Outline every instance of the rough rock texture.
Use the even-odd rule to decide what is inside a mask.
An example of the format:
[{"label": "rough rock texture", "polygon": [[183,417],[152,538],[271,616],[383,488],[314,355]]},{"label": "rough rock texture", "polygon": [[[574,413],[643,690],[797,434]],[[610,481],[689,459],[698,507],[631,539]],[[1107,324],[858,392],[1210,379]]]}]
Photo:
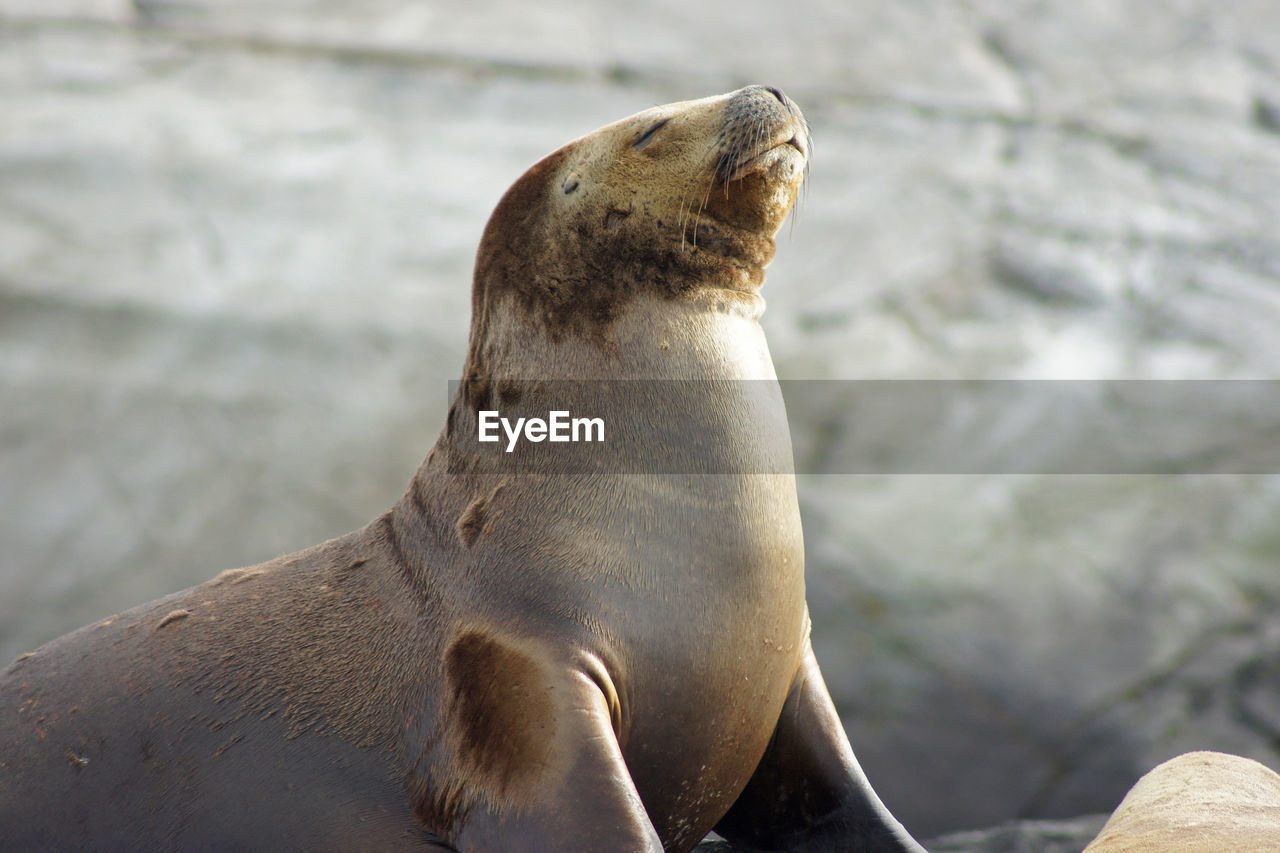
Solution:
[{"label": "rough rock texture", "polygon": [[1084,853],[1162,853],[1175,850],[1181,853],[1221,853],[1225,851],[1264,851],[1280,849],[1280,775],[1254,760],[1216,752],[1197,751],[1174,758],[1153,769],[1136,783]]},{"label": "rough rock texture", "polygon": [[[501,192],[531,161],[568,139],[648,105],[764,82],[784,87],[807,111],[817,145],[811,183],[766,284],[766,325],[780,376],[792,379],[1212,379],[1280,376],[1280,6],[1266,0],[1045,3],[969,0],[932,3],[590,2],[410,4],[389,0],[0,0],[0,656],[10,657],[105,613],[351,529],[391,504],[436,435],[466,337],[470,264],[484,220]],[[1209,461],[1162,473],[1048,475],[1034,465],[1020,473],[851,473],[828,453],[874,415],[832,384],[816,406],[793,414],[818,654],[859,754],[887,803],[919,837],[1012,820],[1108,812],[1143,771],[1187,749],[1214,748],[1280,765],[1280,479],[1252,453],[1275,446],[1275,429],[1224,442],[1198,436]],[[1046,404],[982,411],[992,459],[1035,438],[1043,458],[1074,458],[1052,391]],[[1172,392],[1188,412],[1204,405],[1192,388]],[[889,422],[913,427],[930,417],[906,412]]]}]

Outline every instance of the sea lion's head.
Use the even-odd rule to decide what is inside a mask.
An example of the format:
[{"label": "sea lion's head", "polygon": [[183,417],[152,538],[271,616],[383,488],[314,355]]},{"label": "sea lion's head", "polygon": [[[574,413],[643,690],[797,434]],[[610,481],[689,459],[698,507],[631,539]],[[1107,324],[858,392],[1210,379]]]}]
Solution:
[{"label": "sea lion's head", "polygon": [[794,203],[807,168],[810,145],[808,128],[798,107],[777,88],[750,86],[726,95],[656,107],[602,128],[559,149],[529,169],[503,196],[486,227],[476,260],[472,347],[484,336],[489,314],[512,298],[525,318],[540,324],[554,340],[569,335],[604,340],[609,326],[638,295],[677,299],[707,287],[753,295],[763,281],[764,268],[774,254],[774,237]]}]

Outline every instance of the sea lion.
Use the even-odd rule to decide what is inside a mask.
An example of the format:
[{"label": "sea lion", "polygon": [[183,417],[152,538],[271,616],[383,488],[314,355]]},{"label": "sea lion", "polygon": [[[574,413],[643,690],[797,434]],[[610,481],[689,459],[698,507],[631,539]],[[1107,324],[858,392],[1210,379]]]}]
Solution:
[{"label": "sea lion", "polygon": [[1252,759],[1217,752],[1199,751],[1186,753],[1161,764],[1142,777],[1126,795],[1096,838],[1086,848],[1084,853],[1222,853],[1226,851],[1280,851],[1280,775]]},{"label": "sea lion", "polygon": [[[542,851],[685,851],[711,831],[755,849],[874,851],[921,850],[875,796],[848,743],[809,646],[800,522],[781,398],[759,319],[764,268],[806,172],[810,138],[799,108],[777,89],[754,85],[723,96],[656,107],[577,139],[534,165],[503,196],[486,227],[476,259],[469,350],[443,433],[395,507],[361,530],[296,554],[240,570],[76,631],[18,660],[0,678],[0,829],[7,850],[228,849]],[[532,406],[545,379],[578,382],[576,400],[605,418],[608,452],[583,469],[572,449],[478,444],[478,413]],[[679,414],[679,442],[650,426]]]}]

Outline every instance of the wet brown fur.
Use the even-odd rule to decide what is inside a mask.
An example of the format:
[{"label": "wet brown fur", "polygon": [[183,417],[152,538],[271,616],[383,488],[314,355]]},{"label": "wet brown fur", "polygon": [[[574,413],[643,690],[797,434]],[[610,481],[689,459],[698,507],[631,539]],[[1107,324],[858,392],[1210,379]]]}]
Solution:
[{"label": "wet brown fur", "polygon": [[497,800],[505,798],[519,778],[547,762],[550,739],[554,736],[555,708],[546,695],[550,688],[537,660],[530,655],[504,645],[482,632],[466,632],[453,642],[445,655],[445,671],[451,693],[450,718],[457,722],[459,730],[460,756],[470,775],[492,780]]}]

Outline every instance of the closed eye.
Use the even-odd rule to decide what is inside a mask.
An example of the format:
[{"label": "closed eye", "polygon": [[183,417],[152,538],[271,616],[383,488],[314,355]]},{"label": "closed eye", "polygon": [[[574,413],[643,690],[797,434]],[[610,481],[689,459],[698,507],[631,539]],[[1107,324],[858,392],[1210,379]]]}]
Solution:
[{"label": "closed eye", "polygon": [[652,140],[655,134],[671,120],[668,118],[658,122],[650,128],[640,137],[633,143],[634,149],[638,151],[646,147]]}]

